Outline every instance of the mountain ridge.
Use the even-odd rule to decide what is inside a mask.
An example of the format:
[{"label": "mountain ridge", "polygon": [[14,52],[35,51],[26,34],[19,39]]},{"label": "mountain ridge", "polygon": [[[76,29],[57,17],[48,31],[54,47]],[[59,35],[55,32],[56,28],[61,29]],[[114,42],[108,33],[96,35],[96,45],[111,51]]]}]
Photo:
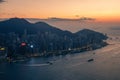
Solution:
[{"label": "mountain ridge", "polygon": [[[22,18],[22,19],[17,18],[13,18],[5,21],[1,21],[0,24],[0,46],[3,46],[8,48],[9,56],[14,55],[13,53],[24,55],[26,55],[28,52],[28,55],[34,53],[44,53],[44,56],[53,55],[53,54],[56,55],[69,53],[69,49],[71,53],[74,52],[80,52],[88,50],[88,48],[90,48],[95,49],[100,48],[106,45],[107,45],[103,40],[107,39],[107,36],[99,32],[93,31],[94,30],[84,29],[79,31],[75,33],[73,33],[69,31],[65,31],[58,28],[52,26],[44,22],[31,23],[26,20]],[[33,50],[34,49],[32,53],[31,51],[31,47],[30,45],[34,46]],[[27,44],[26,46],[22,46],[22,44],[23,42]],[[16,49],[15,53],[14,50],[14,49]],[[52,52],[53,53],[50,53],[48,52]],[[58,52],[59,51],[61,52]]]},{"label": "mountain ridge", "polygon": [[10,18],[10,19],[2,21],[0,21],[0,32],[6,33],[4,32],[8,33],[6,32],[10,33],[8,32],[17,32],[13,29],[19,28],[17,29],[21,31],[21,32],[25,30],[26,29],[28,29],[28,33],[31,33],[33,30],[33,34],[41,31],[42,32],[48,31],[57,32],[61,32],[61,35],[63,31],[64,32],[67,34],[75,34],[75,35],[84,33],[88,32],[89,33],[94,33],[95,31],[88,29],[83,29],[75,33],[73,33],[69,31],[65,30],[65,31],[50,25],[44,22],[40,22],[32,23],[28,22],[26,19],[22,18]]},{"label": "mountain ridge", "polygon": [[[55,32],[56,31],[61,32],[64,30],[59,29],[48,24],[44,22],[40,22],[32,23],[29,22],[23,18],[13,18],[3,21],[0,22],[0,32],[3,33],[16,32],[16,34],[18,30],[18,34],[22,34],[20,33],[25,31],[23,30],[26,29],[28,30],[28,34],[31,33],[33,34],[38,32],[42,32],[51,31]],[[70,33],[72,32],[66,31]]]}]

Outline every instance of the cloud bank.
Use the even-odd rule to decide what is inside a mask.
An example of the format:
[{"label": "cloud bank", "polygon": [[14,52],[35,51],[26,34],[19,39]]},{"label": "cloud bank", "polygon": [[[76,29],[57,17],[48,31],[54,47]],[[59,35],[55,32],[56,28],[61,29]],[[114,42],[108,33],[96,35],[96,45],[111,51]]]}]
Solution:
[{"label": "cloud bank", "polygon": [[57,21],[93,21],[97,19],[94,18],[83,17],[76,19],[74,19],[62,18],[50,17],[52,18],[48,18],[48,20]]}]

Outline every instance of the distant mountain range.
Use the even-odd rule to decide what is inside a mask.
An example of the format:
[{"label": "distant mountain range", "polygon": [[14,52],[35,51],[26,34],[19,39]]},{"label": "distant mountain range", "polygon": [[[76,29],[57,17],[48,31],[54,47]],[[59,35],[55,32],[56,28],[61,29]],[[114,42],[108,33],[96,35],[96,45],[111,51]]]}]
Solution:
[{"label": "distant mountain range", "polygon": [[72,33],[68,31],[63,31],[46,23],[44,22],[38,22],[33,24],[28,22],[28,21],[22,18],[11,18],[11,19],[3,21],[0,22],[0,33],[6,33],[15,32],[17,34],[23,34],[25,29],[26,29],[28,34],[35,34],[39,32],[42,33],[46,32],[50,32],[55,33],[61,35],[70,34],[71,36]]},{"label": "distant mountain range", "polygon": [[[34,52],[36,53],[40,53],[45,51],[48,52],[56,50],[56,51],[61,50],[67,50],[76,48],[80,48],[84,46],[84,47],[88,47],[88,45],[92,45],[90,46],[94,49],[99,48],[106,45],[107,44],[103,42],[103,40],[107,39],[107,36],[99,32],[97,32],[92,30],[86,29],[81,30],[75,33],[71,33],[70,31],[64,31],[62,30],[52,26],[44,22],[31,23],[26,20],[22,18],[13,18],[3,21],[0,22],[0,45],[7,46],[5,47],[13,46],[9,48],[11,48],[11,50],[17,48],[18,50],[19,53],[20,51],[19,47],[18,47],[21,42],[25,41],[28,43],[26,44],[31,44],[35,45]],[[25,30],[26,32],[26,37],[25,34]],[[86,48],[85,50],[87,50]]]},{"label": "distant mountain range", "polygon": [[78,36],[82,35],[81,36],[89,35],[93,35],[97,37],[97,36],[102,37],[102,39],[107,38],[105,36],[103,37],[103,34],[98,32],[92,31],[94,30],[84,29],[79,31],[75,33],[71,33],[70,31],[64,31],[55,27],[52,26],[44,22],[31,23],[26,20],[22,18],[13,18],[3,21],[0,22],[0,33],[6,33],[15,32],[17,34],[23,34],[25,29],[26,29],[28,34],[35,34],[39,32],[42,33],[49,32],[57,34],[62,36],[67,35],[67,36],[71,36],[80,35]]}]

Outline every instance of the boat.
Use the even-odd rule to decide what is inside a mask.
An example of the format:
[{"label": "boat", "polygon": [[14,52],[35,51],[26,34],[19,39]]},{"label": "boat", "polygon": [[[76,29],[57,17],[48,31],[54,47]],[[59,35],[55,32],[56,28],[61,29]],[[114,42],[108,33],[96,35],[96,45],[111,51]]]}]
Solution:
[{"label": "boat", "polygon": [[45,63],[48,63],[46,64],[52,65],[53,63],[49,61]]},{"label": "boat", "polygon": [[91,59],[87,60],[87,62],[91,62],[95,60],[94,59]]}]

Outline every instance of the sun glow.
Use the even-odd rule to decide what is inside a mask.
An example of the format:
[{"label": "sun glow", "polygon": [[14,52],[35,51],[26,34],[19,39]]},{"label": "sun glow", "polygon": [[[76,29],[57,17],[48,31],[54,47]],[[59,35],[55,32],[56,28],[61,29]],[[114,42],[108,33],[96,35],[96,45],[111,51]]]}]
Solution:
[{"label": "sun glow", "polygon": [[120,0],[6,0],[6,2],[2,3],[0,3],[0,18],[9,18],[13,17],[28,18],[46,18],[50,17],[67,18],[79,18],[84,16],[86,17],[95,18],[99,20],[107,21],[120,21],[120,9],[119,11],[120,5],[119,6]]}]

